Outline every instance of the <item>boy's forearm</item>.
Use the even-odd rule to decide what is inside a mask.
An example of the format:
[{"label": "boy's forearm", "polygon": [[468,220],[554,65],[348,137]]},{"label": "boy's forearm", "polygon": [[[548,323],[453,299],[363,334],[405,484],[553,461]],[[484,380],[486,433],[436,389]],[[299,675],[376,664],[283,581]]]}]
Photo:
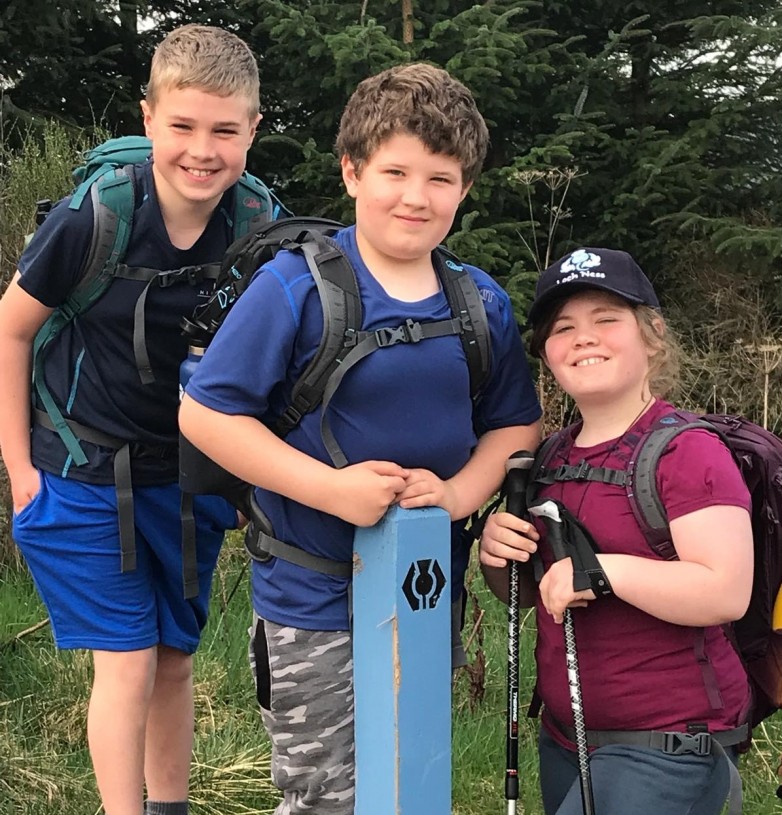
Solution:
[{"label": "boy's forearm", "polygon": [[16,471],[30,467],[30,415],[32,348],[35,335],[52,312],[51,308],[45,306],[23,290],[19,284],[22,275],[17,271],[0,300],[0,447],[6,467],[12,480]]},{"label": "boy's forearm", "polygon": [[540,439],[540,422],[527,425],[512,426],[489,431],[481,437],[469,461],[449,482],[459,503],[451,515],[455,520],[467,517],[481,507],[497,492],[505,476],[505,465],[510,455],[519,450],[535,451]]}]

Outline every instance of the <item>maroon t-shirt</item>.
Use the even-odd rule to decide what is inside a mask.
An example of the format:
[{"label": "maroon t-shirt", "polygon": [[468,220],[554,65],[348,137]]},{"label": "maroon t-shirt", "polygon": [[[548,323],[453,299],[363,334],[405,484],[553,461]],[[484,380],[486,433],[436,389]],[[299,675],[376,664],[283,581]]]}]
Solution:
[{"label": "maroon t-shirt", "polygon": [[[750,699],[748,682],[740,660],[719,625],[704,629],[667,623],[611,595],[573,612],[587,729],[599,730],[685,730],[689,723],[706,723],[711,731],[730,729],[744,722]],[[689,430],[676,437],[661,456],[656,477],[660,497],[670,520],[710,506],[729,505],[750,509],[750,496],[731,454],[715,434],[705,430]],[[646,541],[633,514],[624,488],[599,482],[559,482],[540,490],[540,497],[559,499],[590,530],[601,552],[629,554],[652,559],[660,559]],[[573,724],[567,678],[563,626],[555,624],[538,599],[537,614],[538,635],[536,649],[538,691],[545,706],[543,722],[550,716],[572,728]],[[614,439],[587,449],[573,445],[576,428],[551,465],[576,464],[585,459],[591,466],[625,469],[630,448]],[[722,705],[713,705],[695,652],[701,642],[714,672]],[[657,419],[674,408],[669,404],[658,400],[628,432],[641,433],[650,428]],[[552,725],[549,717],[548,729],[562,745],[573,747]],[[540,550],[547,567],[551,556],[544,542]]]}]

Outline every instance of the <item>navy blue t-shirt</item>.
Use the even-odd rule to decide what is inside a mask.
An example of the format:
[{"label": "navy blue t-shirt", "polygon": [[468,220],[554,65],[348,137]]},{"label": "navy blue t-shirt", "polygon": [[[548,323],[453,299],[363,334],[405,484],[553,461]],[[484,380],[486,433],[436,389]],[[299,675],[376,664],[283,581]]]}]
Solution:
[{"label": "navy blue t-shirt", "polygon": [[[150,447],[170,447],[134,457],[131,467],[135,484],[159,484],[178,480],[177,457],[169,449],[177,443],[178,367],[187,354],[187,342],[181,332],[180,321],[212,292],[214,281],[206,281],[196,286],[178,284],[165,288],[151,286],[145,306],[146,345],[155,379],[150,385],[141,382],[133,352],[134,309],[146,283],[116,278],[101,299],[63,329],[46,351],[44,372],[46,382],[64,416],[114,437]],[[44,305],[54,308],[63,303],[79,279],[89,249],[93,228],[93,206],[88,195],[78,210],[69,209],[70,197],[56,204],[20,258],[21,288]],[[220,261],[233,236],[230,219],[234,188],[227,190],[200,237],[190,249],[176,249],[168,237],[154,188],[151,161],[136,166],[135,207],[132,232],[124,262],[129,266],[171,271],[187,266]],[[32,441],[32,461],[38,468],[86,482],[113,484],[113,451],[81,442],[90,463],[76,468],[57,434],[35,424]]]},{"label": "navy blue t-shirt", "polygon": [[[382,348],[349,369],[328,408],[331,428],[350,464],[372,459],[393,461],[404,467],[429,469],[445,480],[465,466],[477,441],[474,426],[483,431],[535,422],[541,413],[508,296],[485,272],[466,266],[481,292],[489,323],[492,342],[492,372],[474,415],[466,357],[459,337],[451,336]],[[226,414],[252,416],[269,424],[289,402],[291,389],[319,346],[324,319],[315,283],[301,255],[283,251],[256,276],[223,324],[188,385],[188,394],[203,405]],[[277,558],[265,564],[253,563],[253,604],[259,615],[274,622],[306,629],[339,630],[348,627],[347,580],[317,573]],[[260,488],[255,496],[272,523],[276,537],[326,558],[343,561],[351,560],[354,527],[344,521]],[[418,302],[403,302],[390,297],[371,274],[359,256],[353,227],[341,231],[336,239],[355,267],[363,309],[363,331],[398,325],[408,318],[420,321],[446,320],[452,315],[443,291]],[[307,415],[285,441],[315,459],[331,464],[320,434],[320,408]],[[452,586],[460,592],[469,553],[459,534],[464,522],[454,524]]]}]

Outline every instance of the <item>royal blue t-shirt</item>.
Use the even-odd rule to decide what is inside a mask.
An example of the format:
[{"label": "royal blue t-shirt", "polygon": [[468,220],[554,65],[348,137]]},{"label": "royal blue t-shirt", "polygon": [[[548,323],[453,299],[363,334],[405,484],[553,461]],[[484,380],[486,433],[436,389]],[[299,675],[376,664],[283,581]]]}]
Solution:
[{"label": "royal blue t-shirt", "polygon": [[[466,266],[481,292],[488,318],[492,344],[492,369],[488,383],[474,413],[471,399],[468,367],[460,338],[452,336],[387,347],[370,354],[348,371],[328,406],[332,430],[350,465],[364,460],[389,460],[408,468],[427,468],[446,480],[458,472],[469,459],[479,432],[535,422],[541,413],[508,296],[485,272]],[[252,416],[269,425],[289,403],[291,389],[319,347],[323,325],[320,299],[304,258],[298,254],[281,251],[255,278],[226,319],[188,385],[188,394],[202,405],[226,414]],[[253,605],[258,614],[278,624],[318,630],[343,630],[348,626],[347,580],[317,573],[280,559],[253,564]],[[320,556],[340,561],[351,561],[354,528],[350,523],[260,488],[255,493],[278,538]],[[443,291],[413,304],[391,298],[366,268],[357,249],[354,226],[341,231],[335,238],[355,268],[361,297],[364,330],[398,326],[408,318],[423,322],[451,318],[450,309]],[[288,444],[325,463],[331,463],[320,434],[320,407],[285,437]],[[453,525],[452,587],[459,596],[470,548],[460,539],[463,522]]]},{"label": "royal blue t-shirt", "polygon": [[[178,367],[187,354],[187,341],[182,335],[179,321],[210,295],[215,282],[207,280],[196,286],[178,284],[163,288],[155,285],[149,289],[145,309],[146,346],[155,380],[152,384],[141,383],[133,351],[134,309],[146,283],[117,278],[99,300],[66,327],[47,348],[44,369],[46,383],[65,416],[103,433],[154,448],[132,458],[134,484],[160,484],[178,480],[177,455],[153,449],[177,445]],[[19,261],[22,289],[46,306],[55,307],[63,303],[81,275],[92,238],[93,208],[89,194],[78,210],[69,209],[70,197],[54,206]],[[124,261],[127,266],[167,270],[220,261],[233,236],[231,217],[234,189],[227,190],[199,239],[188,250],[175,248],[168,237],[154,188],[151,161],[135,166],[135,207],[132,231]],[[32,439],[32,463],[45,470],[92,483],[113,484],[113,450],[81,442],[90,463],[76,468],[58,434],[35,424]]]}]

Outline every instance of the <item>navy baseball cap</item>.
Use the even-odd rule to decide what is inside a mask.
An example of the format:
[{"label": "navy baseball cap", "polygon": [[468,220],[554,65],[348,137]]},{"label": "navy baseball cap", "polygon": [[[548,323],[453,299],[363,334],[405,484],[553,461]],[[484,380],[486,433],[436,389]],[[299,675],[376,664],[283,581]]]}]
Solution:
[{"label": "navy baseball cap", "polygon": [[529,311],[528,322],[532,327],[547,313],[552,305],[561,299],[583,289],[596,289],[613,293],[633,304],[646,305],[659,310],[660,306],[652,284],[628,252],[612,249],[584,247],[574,251],[557,261],[542,272],[538,280],[535,298]]}]

